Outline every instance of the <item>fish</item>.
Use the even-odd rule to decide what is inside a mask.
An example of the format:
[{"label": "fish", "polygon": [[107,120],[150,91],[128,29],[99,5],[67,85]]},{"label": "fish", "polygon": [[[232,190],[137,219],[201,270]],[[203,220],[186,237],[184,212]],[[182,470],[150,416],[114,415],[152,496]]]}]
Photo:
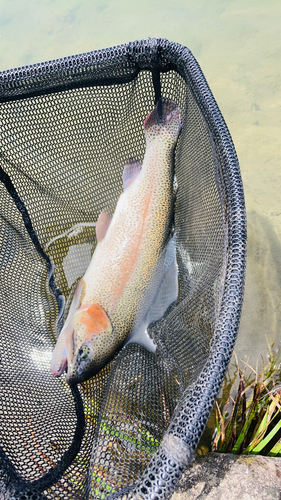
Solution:
[{"label": "fish", "polygon": [[[66,372],[66,380],[70,386],[84,382],[99,372],[121,349],[126,343],[143,338],[142,331],[146,331],[148,324],[163,314],[170,303],[176,299],[177,291],[175,244],[175,235],[171,234],[175,198],[174,181],[174,151],[181,129],[181,118],[179,106],[172,100],[162,97],[144,121],[144,131],[146,142],[146,148],[142,166],[139,160],[131,159],[125,164],[122,177],[124,190],[118,200],[113,216],[104,209],[100,214],[96,227],[97,244],[88,268],[76,288],[68,314],[55,346],[51,363],[51,372],[56,378]],[[165,281],[167,290],[171,289],[167,297],[162,288]]]}]

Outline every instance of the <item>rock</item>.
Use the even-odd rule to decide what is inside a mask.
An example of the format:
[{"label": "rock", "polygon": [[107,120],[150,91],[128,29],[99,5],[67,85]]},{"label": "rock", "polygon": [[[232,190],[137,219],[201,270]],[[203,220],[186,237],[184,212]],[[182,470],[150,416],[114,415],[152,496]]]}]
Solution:
[{"label": "rock", "polygon": [[230,454],[211,453],[203,456],[198,455],[182,477],[177,490],[172,497],[172,500],[192,500],[196,499],[205,500],[278,500],[281,498],[281,458],[258,456],[251,455],[245,456],[237,456]]}]

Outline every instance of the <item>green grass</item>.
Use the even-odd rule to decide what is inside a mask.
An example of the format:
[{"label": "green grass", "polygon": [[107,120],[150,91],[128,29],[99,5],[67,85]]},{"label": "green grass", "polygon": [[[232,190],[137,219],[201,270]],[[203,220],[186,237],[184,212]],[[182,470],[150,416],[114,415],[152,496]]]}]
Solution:
[{"label": "green grass", "polygon": [[231,389],[226,403],[222,408],[216,402],[216,434],[213,443],[213,451],[223,453],[263,455],[272,456],[281,456],[281,396],[280,371],[276,363],[276,359],[271,354],[269,363],[265,366],[263,365],[263,369],[260,374],[246,363],[243,371],[240,370],[236,359],[237,371],[239,383],[238,389],[234,398],[232,395],[235,381]]}]

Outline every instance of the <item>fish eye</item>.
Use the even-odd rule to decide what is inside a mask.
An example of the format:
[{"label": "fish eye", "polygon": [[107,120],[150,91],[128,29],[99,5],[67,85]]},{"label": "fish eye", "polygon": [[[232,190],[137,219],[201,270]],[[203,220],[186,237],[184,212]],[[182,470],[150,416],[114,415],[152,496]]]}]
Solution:
[{"label": "fish eye", "polygon": [[91,351],[89,346],[84,344],[84,345],[81,346],[78,353],[80,358],[82,358],[84,360],[88,359]]}]

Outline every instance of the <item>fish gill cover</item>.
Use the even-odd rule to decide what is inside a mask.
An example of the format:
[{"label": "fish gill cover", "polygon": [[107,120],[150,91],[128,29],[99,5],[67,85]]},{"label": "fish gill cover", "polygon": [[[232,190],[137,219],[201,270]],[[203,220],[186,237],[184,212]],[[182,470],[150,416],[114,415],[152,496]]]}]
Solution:
[{"label": "fish gill cover", "polygon": [[[238,330],[243,295],[246,239],[244,197],[238,162],[229,133],[199,66],[188,49],[162,39],[151,39],[0,73],[0,167],[1,261],[0,332],[1,357],[0,434],[0,494],[6,499],[170,498],[200,439],[227,367]],[[144,121],[160,97],[174,101],[180,107],[182,128],[174,153],[174,165],[176,177],[174,223],[178,272],[178,299],[168,309],[162,318],[149,326],[149,334],[157,351],[148,350],[138,342],[130,342],[92,378],[71,389],[62,376],[55,379],[50,371],[52,353],[79,281],[85,273],[97,244],[96,222],[104,209],[113,214],[123,189],[122,172],[129,158],[143,160],[146,146],[143,130]]]}]

